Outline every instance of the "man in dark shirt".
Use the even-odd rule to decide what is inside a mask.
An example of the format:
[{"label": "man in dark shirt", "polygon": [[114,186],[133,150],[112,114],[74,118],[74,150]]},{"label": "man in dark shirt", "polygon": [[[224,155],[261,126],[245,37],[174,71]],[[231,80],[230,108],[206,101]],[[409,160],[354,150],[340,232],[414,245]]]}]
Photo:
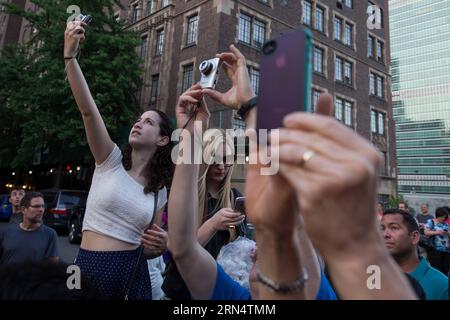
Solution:
[{"label": "man in dark shirt", "polygon": [[419,214],[417,214],[416,218],[419,224],[419,227],[423,228],[423,225],[426,224],[429,219],[433,219],[434,217],[433,215],[429,214],[429,209],[428,204],[424,203],[422,204],[421,205],[421,209],[420,207],[421,213]]},{"label": "man in dark shirt", "polygon": [[11,190],[9,200],[12,206],[12,214],[10,218],[10,223],[20,224],[19,223],[23,221],[22,220],[22,215],[20,203],[23,198],[25,194],[24,190],[18,187],[16,187]]},{"label": "man in dark shirt", "polygon": [[42,224],[42,218],[45,206],[42,193],[32,192],[28,192],[23,198],[21,202],[21,206],[23,214],[23,221],[18,224],[10,224],[0,232],[0,265],[6,264],[17,263],[27,261],[38,261],[49,260],[54,262],[58,262],[57,234],[54,230]]}]

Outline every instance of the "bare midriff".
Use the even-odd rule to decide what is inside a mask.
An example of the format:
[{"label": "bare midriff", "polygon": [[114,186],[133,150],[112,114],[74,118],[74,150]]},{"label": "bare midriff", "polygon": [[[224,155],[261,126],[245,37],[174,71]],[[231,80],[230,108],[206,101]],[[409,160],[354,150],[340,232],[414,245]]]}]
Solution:
[{"label": "bare midriff", "polygon": [[135,250],[138,246],[138,245],[122,241],[111,237],[88,230],[83,231],[82,241],[80,247],[85,250],[94,251],[116,251]]}]

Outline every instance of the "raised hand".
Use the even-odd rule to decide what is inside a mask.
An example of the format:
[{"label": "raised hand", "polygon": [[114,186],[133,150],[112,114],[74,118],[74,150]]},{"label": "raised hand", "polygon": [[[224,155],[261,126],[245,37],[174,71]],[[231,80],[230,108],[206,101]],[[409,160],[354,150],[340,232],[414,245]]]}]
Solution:
[{"label": "raised hand", "polygon": [[72,21],[67,24],[65,32],[64,47],[64,58],[70,58],[75,57],[79,49],[79,44],[85,40],[85,28],[87,25],[86,23],[79,21]]},{"label": "raised hand", "polygon": [[222,104],[233,109],[239,109],[240,106],[255,96],[255,94],[252,88],[249,76],[245,57],[242,54],[234,45],[230,45],[230,52],[217,54],[217,56],[222,62],[223,69],[232,83],[232,87],[225,93],[210,89],[203,89],[201,92]]}]

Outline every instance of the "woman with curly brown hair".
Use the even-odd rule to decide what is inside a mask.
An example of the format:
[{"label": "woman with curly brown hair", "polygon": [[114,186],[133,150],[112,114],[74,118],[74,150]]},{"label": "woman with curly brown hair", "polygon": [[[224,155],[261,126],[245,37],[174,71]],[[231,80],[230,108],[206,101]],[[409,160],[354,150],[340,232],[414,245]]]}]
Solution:
[{"label": "woman with curly brown hair", "polygon": [[[76,21],[68,24],[65,35],[64,55],[68,79],[77,104],[82,116],[89,146],[95,159],[96,165],[88,198],[83,225],[83,237],[79,252],[75,262],[80,268],[83,274],[90,279],[97,290],[107,299],[151,299],[151,285],[146,259],[160,255],[165,248],[167,235],[153,221],[167,202],[167,193],[166,186],[169,186],[173,171],[173,164],[171,160],[171,150],[173,146],[171,139],[172,129],[169,118],[163,112],[154,109],[144,112],[132,127],[129,137],[128,144],[123,153],[111,139],[75,56],[80,42],[85,38],[84,31],[85,23]],[[142,246],[144,230],[149,229],[154,244]]]}]

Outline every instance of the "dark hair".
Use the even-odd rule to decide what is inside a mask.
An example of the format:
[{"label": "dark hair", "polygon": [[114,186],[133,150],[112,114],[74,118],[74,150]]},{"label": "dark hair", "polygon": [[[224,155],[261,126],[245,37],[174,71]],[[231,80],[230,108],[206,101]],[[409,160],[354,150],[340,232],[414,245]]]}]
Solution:
[{"label": "dark hair", "polygon": [[449,215],[449,214],[448,210],[444,207],[440,207],[436,209],[435,213],[435,217],[437,218],[446,216],[447,219]]},{"label": "dark hair", "polygon": [[404,274],[407,278],[414,291],[419,299],[420,300],[426,300],[426,294],[423,288],[420,284],[414,277],[409,274],[405,272],[404,273]]},{"label": "dark hair", "polygon": [[67,281],[71,274],[66,272],[69,265],[62,263],[56,263],[48,261],[25,261],[27,262],[16,263],[5,265],[0,268],[0,300],[77,300],[100,299],[102,298],[86,278],[81,274],[80,289],[74,289],[70,290],[67,286]]},{"label": "dark hair", "polygon": [[[174,165],[171,159],[171,152],[174,144],[171,140],[173,129],[170,118],[162,111],[155,109],[150,109],[146,111],[152,111],[157,113],[161,120],[159,124],[160,131],[160,135],[169,137],[169,143],[164,146],[159,147],[147,164],[145,171],[147,182],[147,184],[144,188],[144,193],[147,194],[151,192],[155,192],[165,186],[170,187],[174,171]],[[122,160],[125,170],[130,170],[132,166],[132,147],[128,142],[122,149],[123,158]]]},{"label": "dark hair", "polygon": [[415,231],[419,231],[419,227],[417,222],[410,214],[403,210],[395,208],[391,208],[393,209],[389,209],[385,210],[383,215],[391,215],[398,214],[402,216],[403,217],[403,221],[406,225],[409,233],[411,233]]},{"label": "dark hair", "polygon": [[401,201],[400,200],[399,205],[402,204],[404,204],[406,208],[409,208],[407,203],[405,201]]},{"label": "dark hair", "polygon": [[30,206],[31,202],[32,199],[40,197],[40,198],[44,198],[43,194],[39,192],[30,191],[32,192],[27,192],[22,199],[20,203],[21,207],[25,207],[26,208]]},{"label": "dark hair", "polygon": [[26,192],[25,191],[22,187],[16,186],[12,187],[12,188],[9,193],[10,198],[11,196],[13,191],[22,191]]}]

